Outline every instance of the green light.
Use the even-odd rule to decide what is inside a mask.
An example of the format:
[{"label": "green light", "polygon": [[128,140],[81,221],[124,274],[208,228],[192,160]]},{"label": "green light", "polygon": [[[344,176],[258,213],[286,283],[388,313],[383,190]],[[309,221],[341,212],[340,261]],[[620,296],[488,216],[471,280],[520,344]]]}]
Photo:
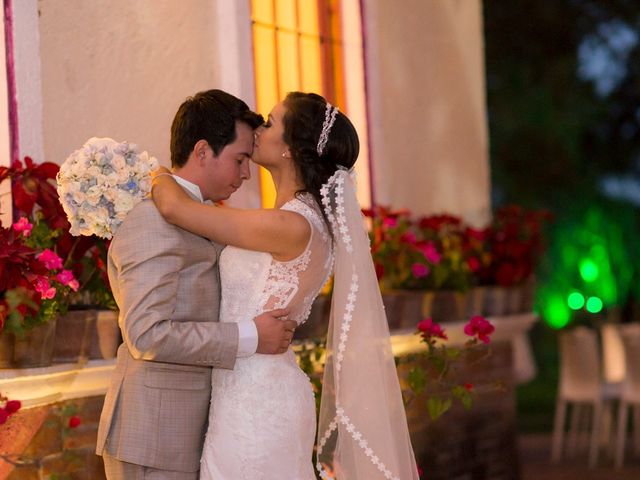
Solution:
[{"label": "green light", "polygon": [[544,317],[551,328],[560,329],[567,325],[571,317],[570,309],[569,311],[563,297],[554,295],[551,299],[550,297],[543,309],[544,311]]},{"label": "green light", "polygon": [[584,296],[581,293],[577,292],[573,292],[568,296],[567,301],[567,303],[570,308],[574,310],[578,310],[582,308],[584,306],[585,302]]},{"label": "green light", "polygon": [[580,262],[579,269],[580,273],[585,282],[593,282],[598,278],[599,274],[599,269],[597,264],[593,260],[589,259],[584,259]]},{"label": "green light", "polygon": [[597,297],[589,297],[586,303],[586,309],[591,313],[597,313],[601,311],[603,307],[603,303],[601,299]]}]

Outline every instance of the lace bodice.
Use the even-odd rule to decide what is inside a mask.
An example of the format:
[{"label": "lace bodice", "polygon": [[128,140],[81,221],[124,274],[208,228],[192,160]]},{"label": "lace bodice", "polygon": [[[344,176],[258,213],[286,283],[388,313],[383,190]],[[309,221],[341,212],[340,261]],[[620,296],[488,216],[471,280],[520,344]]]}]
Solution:
[{"label": "lace bodice", "polygon": [[287,203],[280,208],[298,213],[308,221],[311,227],[311,236],[303,253],[293,260],[283,262],[275,260],[269,253],[246,250],[231,246],[225,247],[220,258],[220,269],[222,281],[222,295],[220,321],[224,322],[250,320],[264,311],[287,307],[291,310],[290,317],[300,324],[307,319],[313,302],[328,278],[332,268],[332,241],[318,206],[311,195],[303,194]]}]

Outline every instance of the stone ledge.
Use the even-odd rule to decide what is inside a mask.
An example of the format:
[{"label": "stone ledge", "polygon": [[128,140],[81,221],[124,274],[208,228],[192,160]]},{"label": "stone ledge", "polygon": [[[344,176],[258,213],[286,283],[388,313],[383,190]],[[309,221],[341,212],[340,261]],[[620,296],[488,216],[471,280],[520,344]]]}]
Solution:
[{"label": "stone ledge", "polygon": [[21,401],[24,408],[36,407],[70,399],[102,395],[106,393],[112,372],[115,366],[115,359],[111,360],[93,360],[80,364],[62,364],[41,368],[0,370],[0,392],[12,399],[17,399]]}]

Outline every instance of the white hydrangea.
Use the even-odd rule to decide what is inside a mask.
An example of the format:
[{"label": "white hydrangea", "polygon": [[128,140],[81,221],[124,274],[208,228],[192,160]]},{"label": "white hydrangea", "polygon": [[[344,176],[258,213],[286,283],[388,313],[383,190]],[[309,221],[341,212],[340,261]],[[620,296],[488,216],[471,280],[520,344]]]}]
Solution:
[{"label": "white hydrangea", "polygon": [[57,176],[57,189],[60,200],[71,225],[71,235],[95,235],[105,238],[111,238],[130,210],[150,193],[151,185],[150,172],[158,168],[158,161],[145,151],[140,152],[136,145],[125,142],[117,142],[110,138],[99,138],[93,137],[69,156],[61,166]]}]

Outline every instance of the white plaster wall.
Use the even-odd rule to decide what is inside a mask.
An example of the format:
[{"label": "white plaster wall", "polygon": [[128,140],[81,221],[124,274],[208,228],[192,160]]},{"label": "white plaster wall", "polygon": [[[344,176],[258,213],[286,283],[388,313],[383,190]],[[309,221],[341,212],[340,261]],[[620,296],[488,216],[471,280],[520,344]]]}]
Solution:
[{"label": "white plaster wall", "polygon": [[447,212],[460,215],[476,225],[487,222],[490,212],[490,186],[485,96],[482,18],[481,0],[404,0],[400,3],[386,0],[371,0],[362,3],[365,29],[365,43],[369,128],[375,202],[398,208],[408,208],[418,214]]},{"label": "white plaster wall", "polygon": [[44,148],[47,160],[60,163],[91,136],[106,136],[135,143],[155,156],[165,165],[169,165],[169,142],[171,121],[178,107],[186,97],[198,91],[217,86],[220,66],[216,62],[215,12],[210,0],[40,0],[40,25],[44,126]]}]

